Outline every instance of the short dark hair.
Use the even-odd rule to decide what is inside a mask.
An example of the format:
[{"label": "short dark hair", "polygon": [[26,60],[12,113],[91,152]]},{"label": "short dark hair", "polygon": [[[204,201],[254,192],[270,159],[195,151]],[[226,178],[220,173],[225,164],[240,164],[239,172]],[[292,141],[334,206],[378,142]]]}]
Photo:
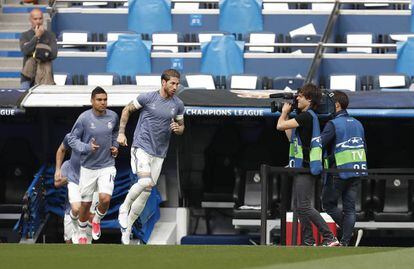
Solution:
[{"label": "short dark hair", "polygon": [[98,86],[92,91],[91,95],[91,99],[92,99],[98,94],[105,94],[107,95],[106,91],[102,88]]},{"label": "short dark hair", "polygon": [[347,108],[349,104],[349,99],[346,93],[342,91],[338,90],[335,90],[333,91],[334,95],[334,101],[339,103],[342,109],[347,109]]},{"label": "short dark hair", "polygon": [[177,70],[173,69],[168,69],[164,71],[161,76],[161,82],[162,80],[169,81],[171,77],[174,77],[180,79],[180,74]]},{"label": "short dark hair", "polygon": [[322,96],[322,91],[315,85],[311,83],[307,83],[298,90],[298,94],[302,94],[306,99],[310,99],[311,101],[311,107],[312,109],[316,109],[320,103]]}]

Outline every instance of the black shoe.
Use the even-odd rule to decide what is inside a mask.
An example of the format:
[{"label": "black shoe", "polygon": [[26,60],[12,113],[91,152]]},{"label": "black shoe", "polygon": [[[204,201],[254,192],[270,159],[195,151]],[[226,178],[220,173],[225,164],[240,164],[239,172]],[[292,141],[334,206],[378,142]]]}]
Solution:
[{"label": "black shoe", "polygon": [[313,246],[317,246],[315,242],[303,242],[303,246],[310,246],[308,247]]},{"label": "black shoe", "polygon": [[332,238],[327,240],[325,240],[322,245],[322,246],[327,247],[335,247],[340,245],[340,244],[337,238],[335,237]]}]

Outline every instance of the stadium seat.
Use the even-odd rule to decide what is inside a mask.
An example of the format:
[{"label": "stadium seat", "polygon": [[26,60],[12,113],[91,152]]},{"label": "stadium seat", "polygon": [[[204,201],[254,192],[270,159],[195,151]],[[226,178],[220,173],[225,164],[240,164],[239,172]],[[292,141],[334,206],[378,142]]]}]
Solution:
[{"label": "stadium seat", "polygon": [[227,80],[226,76],[214,76],[214,80],[216,87],[216,89],[226,89],[228,88],[227,84]]},{"label": "stadium seat", "polygon": [[365,76],[360,76],[361,86],[361,91],[369,91],[374,89],[374,80],[373,76],[369,75]]},{"label": "stadium seat", "polygon": [[216,88],[214,81],[213,76],[204,74],[185,74],[184,77],[184,85],[190,88],[204,88],[210,90],[215,90]]},{"label": "stadium seat", "polygon": [[[241,172],[241,176],[236,179],[235,185],[234,196],[235,207],[233,211],[233,219],[247,219],[256,220],[261,218],[261,182],[259,170],[249,170]],[[278,199],[279,197],[279,191],[277,177],[275,176],[270,180],[268,188],[268,204],[267,206],[268,210],[267,214],[268,219],[274,219],[276,216]]]},{"label": "stadium seat", "polygon": [[89,47],[86,45],[89,40],[89,32],[85,31],[62,31],[60,35],[59,40],[64,43],[72,44],[74,45],[62,45],[62,49],[69,50],[92,50],[92,47]]},{"label": "stadium seat", "polygon": [[54,80],[56,84],[57,85],[61,86],[66,85],[70,85],[72,84],[71,77],[66,73],[61,73],[55,72],[53,75]]},{"label": "stadium seat", "polygon": [[359,76],[355,74],[331,74],[329,77],[329,85],[328,89],[335,90],[343,90],[356,91],[360,91],[361,89],[361,84]]},{"label": "stadium seat", "polygon": [[174,9],[178,11],[178,10],[183,11],[195,11],[199,9],[200,7],[200,3],[176,3],[178,2],[174,3]]},{"label": "stadium seat", "polygon": [[213,36],[222,36],[225,34],[222,32],[202,32],[198,33],[198,42],[202,43],[205,42],[209,42]]},{"label": "stadium seat", "polygon": [[172,33],[153,33],[152,36],[152,40],[153,44],[152,51],[167,51],[175,53],[179,52],[179,48],[177,45],[173,46],[170,44],[177,44],[179,41],[178,33],[174,33],[170,32]]},{"label": "stadium seat", "polygon": [[295,91],[299,88],[303,86],[305,79],[300,77],[275,77],[273,81],[273,87],[274,89],[283,90],[291,90]]},{"label": "stadium seat", "polygon": [[293,8],[293,5],[288,3],[263,3],[263,11],[288,11],[288,10]]},{"label": "stadium seat", "polygon": [[[320,35],[296,35],[290,38],[291,43],[301,43],[318,44],[320,41],[322,36]],[[291,52],[296,52],[294,51],[299,50],[303,53],[314,53],[317,47],[316,46],[314,47],[291,47]]]},{"label": "stadium seat", "polygon": [[334,7],[334,3],[311,3],[311,10],[316,11],[332,11],[333,7]]},{"label": "stadium seat", "polygon": [[108,32],[107,35],[106,41],[109,42],[118,40],[118,37],[121,35],[126,35],[135,34],[134,32],[126,31],[121,31],[117,32]]},{"label": "stadium seat", "polygon": [[413,185],[411,181],[404,179],[399,179],[395,178],[391,180],[380,180],[376,181],[373,198],[374,198],[375,207],[374,216],[374,221],[412,221],[413,214],[412,216],[413,202]]},{"label": "stadium seat", "polygon": [[156,74],[137,74],[135,77],[135,81],[137,86],[146,87],[153,87],[157,89],[159,89],[161,86],[161,76]]},{"label": "stadium seat", "polygon": [[111,73],[92,73],[87,75],[87,85],[106,86],[110,86],[114,85],[119,84],[119,79],[118,75]]},{"label": "stadium seat", "polygon": [[101,1],[97,2],[89,1],[85,1],[81,3],[84,8],[92,8],[103,7],[107,7],[108,3],[109,2],[103,2]]},{"label": "stadium seat", "polygon": [[266,76],[263,76],[262,79],[262,89],[264,90],[273,89],[273,79]]},{"label": "stadium seat", "polygon": [[85,80],[85,78],[83,74],[73,74],[72,77],[72,84],[75,85],[86,85]]},{"label": "stadium seat", "polygon": [[120,84],[124,84],[131,85],[135,84],[131,76],[128,76],[124,75],[120,77]]},{"label": "stadium seat", "polygon": [[[347,33],[346,36],[346,43],[349,44],[356,45],[360,44],[365,45],[370,45],[374,42],[374,37],[372,33]],[[345,52],[360,53],[372,53],[374,49],[367,47],[348,47]]]},{"label": "stadium seat", "polygon": [[255,75],[241,74],[243,75],[232,75],[227,78],[227,88],[232,89],[262,89],[262,83],[261,78]]},{"label": "stadium seat", "polygon": [[[250,33],[249,37],[249,41],[250,45],[259,44],[263,45],[264,44],[269,44],[271,45],[275,43],[276,34],[275,33],[257,32],[255,33]],[[268,52],[272,53],[275,52],[275,47],[272,46],[268,47],[264,47],[262,46],[258,47],[250,46],[248,49],[249,52]]]},{"label": "stadium seat", "polygon": [[[21,137],[11,137],[6,140],[0,152],[0,204],[21,204],[23,196],[38,164],[38,161],[34,153],[29,141]],[[23,152],[26,154],[21,154]]]},{"label": "stadium seat", "polygon": [[407,89],[410,85],[410,80],[408,76],[404,74],[392,73],[388,74],[381,74],[377,76],[374,77],[374,81],[373,88],[376,89],[388,89],[386,88],[399,89],[397,88]]}]

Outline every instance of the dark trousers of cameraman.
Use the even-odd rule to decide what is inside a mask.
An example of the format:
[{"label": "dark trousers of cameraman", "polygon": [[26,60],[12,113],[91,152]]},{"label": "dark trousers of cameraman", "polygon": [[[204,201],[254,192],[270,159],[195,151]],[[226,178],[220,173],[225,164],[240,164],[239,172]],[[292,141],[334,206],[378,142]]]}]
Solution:
[{"label": "dark trousers of cameraman", "polygon": [[[352,178],[345,180],[343,180],[335,176],[328,176],[322,191],[322,200],[323,208],[332,218],[342,231],[342,237],[340,241],[341,245],[348,246],[351,239],[356,220],[356,211],[355,206],[358,186],[360,181],[359,178]],[[338,202],[339,198],[342,198],[342,209],[338,208]]]},{"label": "dark trousers of cameraman", "polygon": [[323,218],[317,210],[312,206],[312,199],[314,198],[315,182],[321,177],[308,174],[299,174],[294,177],[293,187],[294,203],[295,210],[297,214],[300,221],[302,232],[302,241],[304,245],[311,246],[315,244],[315,240],[313,236],[312,223],[316,226],[320,234],[323,238],[323,242],[327,242],[331,241],[335,238],[333,234],[330,230],[327,224]]}]

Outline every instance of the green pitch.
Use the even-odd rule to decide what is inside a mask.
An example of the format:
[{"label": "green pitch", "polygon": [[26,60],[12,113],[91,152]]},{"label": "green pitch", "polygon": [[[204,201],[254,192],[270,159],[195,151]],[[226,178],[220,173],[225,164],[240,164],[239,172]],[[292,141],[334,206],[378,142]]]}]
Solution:
[{"label": "green pitch", "polygon": [[102,244],[81,246],[58,244],[38,244],[34,245],[0,244],[0,269],[10,268],[17,269],[23,268],[62,269],[68,268],[75,269],[94,269],[111,268],[115,269],[134,268],[141,269],[146,268],[187,269],[205,269],[221,268],[225,269],[254,268],[266,269],[275,268],[299,268],[314,269],[330,268],[334,269],[347,268],[353,269],[360,268],[369,269],[390,268],[414,268],[414,248],[350,248],[294,247],[259,246],[134,246],[106,245]]}]

